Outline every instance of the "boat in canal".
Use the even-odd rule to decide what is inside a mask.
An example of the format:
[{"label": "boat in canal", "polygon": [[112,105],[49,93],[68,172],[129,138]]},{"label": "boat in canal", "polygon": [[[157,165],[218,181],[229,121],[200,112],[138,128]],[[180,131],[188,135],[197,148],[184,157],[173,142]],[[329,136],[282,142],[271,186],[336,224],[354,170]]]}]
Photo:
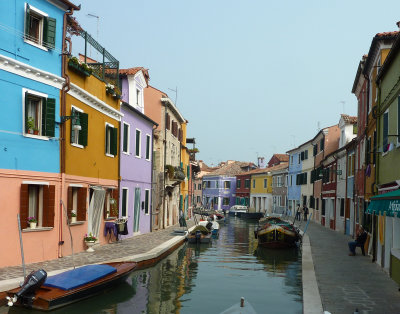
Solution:
[{"label": "boat in canal", "polygon": [[255,236],[258,240],[258,245],[262,247],[273,248],[288,248],[297,246],[301,240],[300,230],[292,224],[276,216],[268,216],[260,219],[259,223],[259,227],[254,231]]},{"label": "boat in canal", "polygon": [[45,311],[50,311],[90,297],[103,292],[107,289],[112,287],[119,282],[123,282],[133,270],[137,267],[137,263],[133,262],[114,262],[95,265],[88,265],[66,271],[56,275],[47,277],[47,273],[43,270],[35,271],[28,275],[24,283],[21,287],[10,290],[6,292],[9,307],[14,305]]},{"label": "boat in canal", "polygon": [[248,208],[247,206],[239,205],[233,205],[229,210],[229,216],[239,217],[240,218],[243,213],[247,213],[248,212]]},{"label": "boat in canal", "polygon": [[210,230],[212,235],[214,236],[218,236],[220,227],[218,222],[217,221],[216,215],[212,215],[206,220],[200,220],[198,224],[204,226]]},{"label": "boat in canal", "polygon": [[206,243],[210,243],[212,234],[210,230],[206,227],[202,225],[197,225],[188,233],[186,237],[189,243],[196,243],[201,244]]},{"label": "boat in canal", "polygon": [[245,302],[244,298],[242,297],[239,303],[235,304],[229,308],[219,314],[257,314],[252,305],[247,301]]}]

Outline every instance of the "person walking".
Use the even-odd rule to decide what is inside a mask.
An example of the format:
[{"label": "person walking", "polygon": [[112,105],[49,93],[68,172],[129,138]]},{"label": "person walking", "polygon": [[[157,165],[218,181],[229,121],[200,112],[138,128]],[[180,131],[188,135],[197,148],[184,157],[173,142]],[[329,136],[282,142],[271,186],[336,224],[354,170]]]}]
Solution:
[{"label": "person walking", "polygon": [[308,208],[305,204],[303,207],[304,222],[305,221],[307,221],[307,216],[309,212]]},{"label": "person walking", "polygon": [[295,220],[299,220],[300,222],[301,218],[301,210],[300,205],[298,205],[296,211]]}]

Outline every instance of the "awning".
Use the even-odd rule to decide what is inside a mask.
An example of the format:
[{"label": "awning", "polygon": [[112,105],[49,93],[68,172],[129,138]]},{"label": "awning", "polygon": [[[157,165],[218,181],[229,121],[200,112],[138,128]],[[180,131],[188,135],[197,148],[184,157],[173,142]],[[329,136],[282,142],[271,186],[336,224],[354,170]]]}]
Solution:
[{"label": "awning", "polygon": [[386,216],[391,216],[391,217],[395,216],[400,217],[400,189],[371,197],[371,202],[367,208],[366,213],[373,214],[377,215],[386,213]]}]

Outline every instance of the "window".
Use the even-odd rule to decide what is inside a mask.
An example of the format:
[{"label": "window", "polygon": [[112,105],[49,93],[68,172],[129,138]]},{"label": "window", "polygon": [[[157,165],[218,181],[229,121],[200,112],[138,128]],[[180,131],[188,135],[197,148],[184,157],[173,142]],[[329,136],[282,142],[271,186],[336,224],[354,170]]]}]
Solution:
[{"label": "window", "polygon": [[145,189],[145,201],[144,206],[145,214],[148,215],[149,213],[149,208],[150,202],[149,204],[150,196],[150,191],[149,189]]},{"label": "window", "polygon": [[141,158],[141,131],[137,129],[136,128],[135,145],[135,156],[139,158]]},{"label": "window", "polygon": [[241,179],[238,179],[237,182],[237,188],[241,188]]},{"label": "window", "polygon": [[169,130],[170,130],[170,126],[171,124],[170,120],[170,116],[167,112],[166,114],[166,122],[165,120],[166,124],[166,129]]},{"label": "window", "polygon": [[325,209],[326,199],[322,199],[322,208],[321,215],[324,216],[325,216]]},{"label": "window", "polygon": [[293,156],[290,156],[291,162],[292,165],[293,163]]},{"label": "window", "polygon": [[304,151],[304,160],[307,160],[308,158],[308,149]]},{"label": "window", "polygon": [[27,218],[34,216],[37,220],[37,227],[54,227],[55,201],[55,185],[47,185],[47,183],[26,182],[21,185],[20,200],[20,217],[21,227],[24,229],[28,227]]},{"label": "window", "polygon": [[199,196],[197,196],[197,203],[201,203],[201,197]]},{"label": "window", "polygon": [[55,45],[56,27],[56,19],[50,17],[45,13],[33,7],[26,3],[25,14],[25,41],[33,45],[46,50],[49,49],[54,49]]},{"label": "window", "polygon": [[342,198],[340,200],[340,216],[343,217],[344,215],[345,204],[345,200],[346,199]]},{"label": "window", "polygon": [[122,188],[122,201],[121,216],[123,217],[127,217],[128,199],[128,188]]},{"label": "window", "polygon": [[383,118],[383,152],[386,152],[388,149],[388,138],[389,120],[389,114],[388,110],[384,113]]},{"label": "window", "polygon": [[218,203],[218,197],[214,197],[213,200],[214,204],[217,205]]},{"label": "window", "polygon": [[55,106],[56,102],[54,98],[47,98],[48,95],[31,90],[23,89],[24,113],[25,117],[24,122],[24,133],[38,136],[42,136],[55,137]]},{"label": "window", "polygon": [[198,184],[198,190],[202,190],[201,184]]},{"label": "window", "polygon": [[123,123],[123,145],[122,149],[123,153],[129,154],[130,148],[130,144],[129,146],[130,140],[130,125],[124,122]]},{"label": "window", "polygon": [[324,149],[324,139],[323,137],[320,141],[320,151],[323,151]]},{"label": "window", "polygon": [[219,186],[219,181],[215,181],[215,188],[217,188],[218,190]]},{"label": "window", "polygon": [[300,164],[301,158],[301,154],[298,154],[298,164]]},{"label": "window", "polygon": [[256,183],[254,178],[253,181],[253,188],[255,188],[255,183]]},{"label": "window", "polygon": [[150,153],[151,143],[151,139],[150,135],[147,134],[146,137],[146,160],[150,160]]},{"label": "window", "polygon": [[140,106],[141,92],[139,89],[136,89],[136,105]]},{"label": "window", "polygon": [[229,198],[225,197],[223,199],[223,205],[229,205]]},{"label": "window", "polygon": [[75,116],[78,118],[71,118],[70,121],[71,130],[70,139],[71,144],[74,146],[82,147],[87,146],[88,130],[88,114],[84,113],[83,110],[80,109],[76,107],[72,106],[71,111],[71,116]]},{"label": "window", "polygon": [[[264,179],[264,188],[267,188],[267,179]],[[275,180],[275,177],[274,178]]]},{"label": "window", "polygon": [[313,156],[316,156],[318,152],[318,144],[315,144],[313,147]]},{"label": "window", "polygon": [[230,189],[231,187],[231,182],[229,181],[224,181],[224,189]]},{"label": "window", "polygon": [[112,157],[116,156],[117,154],[118,135],[118,131],[117,128],[114,128],[113,125],[106,123],[105,136],[105,151],[107,156]]},{"label": "window", "polygon": [[87,195],[87,188],[71,186],[69,186],[67,191],[68,195],[67,202],[67,212],[68,218],[71,218],[73,212],[76,216],[78,221],[84,221],[86,220],[86,216],[87,202],[86,203]]},{"label": "window", "polygon": [[245,179],[245,188],[250,188],[250,179]]}]

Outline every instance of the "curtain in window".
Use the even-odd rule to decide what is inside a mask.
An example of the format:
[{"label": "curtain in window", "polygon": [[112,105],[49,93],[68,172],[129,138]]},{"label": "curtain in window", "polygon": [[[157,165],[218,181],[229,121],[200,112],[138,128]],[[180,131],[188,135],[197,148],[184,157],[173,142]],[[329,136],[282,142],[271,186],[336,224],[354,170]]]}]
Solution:
[{"label": "curtain in window", "polygon": [[134,209],[134,232],[138,232],[139,231],[140,205],[141,196],[141,192],[140,188],[135,188],[135,192]]},{"label": "curtain in window", "polygon": [[104,203],[106,191],[103,188],[99,187],[92,187],[93,191],[93,193],[92,197],[90,201],[89,210],[88,229],[89,233],[92,232],[92,233],[95,237],[99,237],[99,232],[102,213],[104,207]]}]

